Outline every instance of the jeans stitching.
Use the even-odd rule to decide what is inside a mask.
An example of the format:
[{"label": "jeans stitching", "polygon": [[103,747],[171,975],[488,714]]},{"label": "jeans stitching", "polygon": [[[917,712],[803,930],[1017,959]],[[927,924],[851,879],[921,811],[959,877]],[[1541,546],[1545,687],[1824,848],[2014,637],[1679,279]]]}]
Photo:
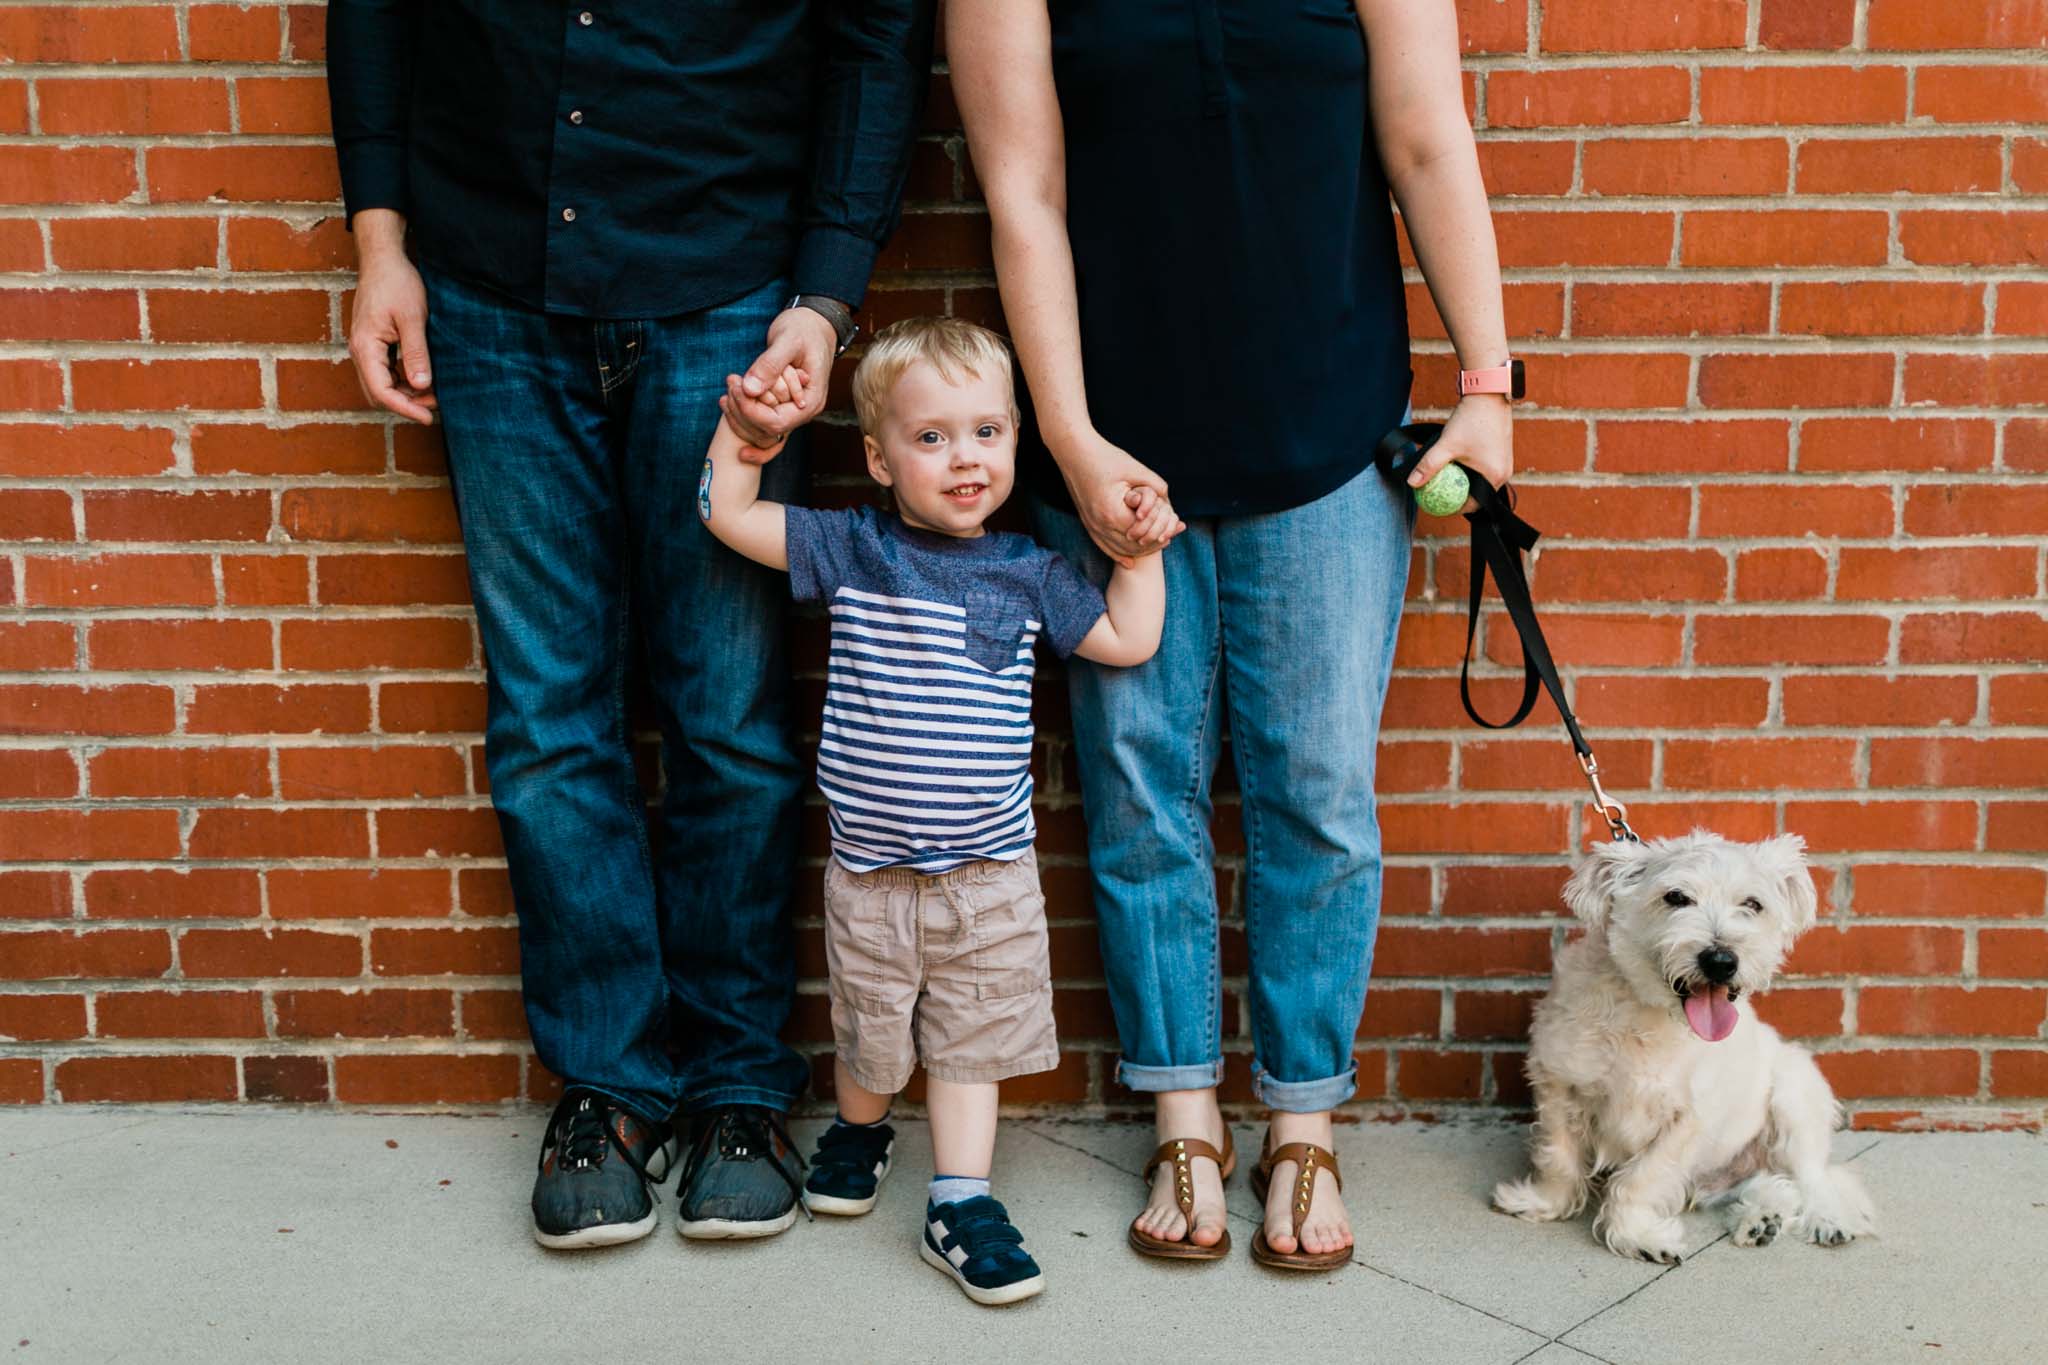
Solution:
[{"label": "jeans stitching", "polygon": [[[1240,786],[1240,818],[1246,843],[1244,885],[1242,899],[1249,961],[1246,1000],[1249,1007],[1252,993],[1251,982],[1259,955],[1258,937],[1259,917],[1254,911],[1259,902],[1260,842],[1258,830],[1259,812],[1252,763],[1246,763],[1240,741],[1245,729],[1237,695],[1226,686],[1225,693],[1229,710],[1234,762]],[[1251,1018],[1255,1064],[1264,1051],[1263,1041],[1266,1022],[1255,1008],[1248,1008]],[[1219,569],[1219,639],[1223,636]]]},{"label": "jeans stitching", "polygon": [[[1183,800],[1183,809],[1195,848],[1203,846],[1205,830],[1195,820],[1198,799],[1205,787],[1203,770],[1208,749],[1212,703],[1220,672],[1223,644],[1219,594],[1216,628],[1211,637],[1205,684],[1203,688],[1187,793]],[[1221,908],[1212,897],[1211,943],[1204,1001],[1204,1035],[1213,1050],[1220,1052],[1220,930]],[[1213,789],[1212,771],[1206,785]],[[1213,854],[1210,875],[1213,884]],[[1212,534],[1211,547],[1213,557],[1214,542]]]}]

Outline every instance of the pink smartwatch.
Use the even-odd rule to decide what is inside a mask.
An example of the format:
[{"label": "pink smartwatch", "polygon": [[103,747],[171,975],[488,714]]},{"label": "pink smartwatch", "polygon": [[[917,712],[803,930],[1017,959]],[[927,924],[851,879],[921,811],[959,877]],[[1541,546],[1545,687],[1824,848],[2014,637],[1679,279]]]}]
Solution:
[{"label": "pink smartwatch", "polygon": [[1472,370],[1460,369],[1457,373],[1458,390],[1460,397],[1475,394],[1500,394],[1511,400],[1521,400],[1525,394],[1525,375],[1523,362],[1517,358],[1499,366]]}]

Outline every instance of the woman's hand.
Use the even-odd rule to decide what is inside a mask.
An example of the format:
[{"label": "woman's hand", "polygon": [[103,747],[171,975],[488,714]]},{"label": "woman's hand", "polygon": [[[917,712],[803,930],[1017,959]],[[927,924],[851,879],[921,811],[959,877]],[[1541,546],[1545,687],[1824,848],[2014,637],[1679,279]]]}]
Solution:
[{"label": "woman's hand", "polygon": [[[1509,403],[1502,395],[1476,394],[1462,398],[1444,427],[1443,434],[1407,478],[1411,488],[1419,489],[1453,459],[1485,478],[1496,489],[1508,482],[1513,472],[1512,421]],[[1461,511],[1471,512],[1476,505],[1469,497]]]},{"label": "woman's hand", "polygon": [[1114,562],[1132,569],[1138,557],[1158,552],[1185,527],[1166,502],[1167,484],[1161,477],[1119,447],[1092,433],[1056,451],[1057,460],[1081,521],[1096,545]]}]

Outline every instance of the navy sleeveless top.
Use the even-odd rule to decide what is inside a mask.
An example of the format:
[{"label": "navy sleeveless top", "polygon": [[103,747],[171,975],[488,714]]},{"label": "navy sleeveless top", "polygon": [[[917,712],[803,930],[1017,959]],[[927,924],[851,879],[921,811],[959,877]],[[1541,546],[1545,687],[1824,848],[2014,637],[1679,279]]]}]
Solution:
[{"label": "navy sleeveless top", "polygon": [[[1050,0],[1054,74],[1064,126],[1068,206],[1089,414],[1102,435],[1163,475],[1181,516],[1233,516],[1300,506],[1338,488],[1369,466],[1375,442],[1402,418],[1411,381],[1405,302],[1387,181],[1377,155],[1367,97],[1368,48],[1351,0]],[[1025,464],[1034,488],[1057,505],[1071,506],[1042,446]]]}]

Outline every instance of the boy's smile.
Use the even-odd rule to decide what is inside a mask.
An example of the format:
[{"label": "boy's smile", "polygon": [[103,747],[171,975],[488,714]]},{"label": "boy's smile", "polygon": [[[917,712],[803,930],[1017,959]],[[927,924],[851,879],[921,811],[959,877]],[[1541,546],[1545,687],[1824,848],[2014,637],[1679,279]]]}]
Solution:
[{"label": "boy's smile", "polygon": [[888,413],[877,435],[864,438],[869,470],[876,481],[893,490],[899,515],[912,527],[967,539],[983,534],[983,523],[1006,500],[1014,481],[1016,420],[1009,388],[1003,375],[962,376],[959,383],[948,382],[935,366],[919,362],[905,371],[888,395]]}]

